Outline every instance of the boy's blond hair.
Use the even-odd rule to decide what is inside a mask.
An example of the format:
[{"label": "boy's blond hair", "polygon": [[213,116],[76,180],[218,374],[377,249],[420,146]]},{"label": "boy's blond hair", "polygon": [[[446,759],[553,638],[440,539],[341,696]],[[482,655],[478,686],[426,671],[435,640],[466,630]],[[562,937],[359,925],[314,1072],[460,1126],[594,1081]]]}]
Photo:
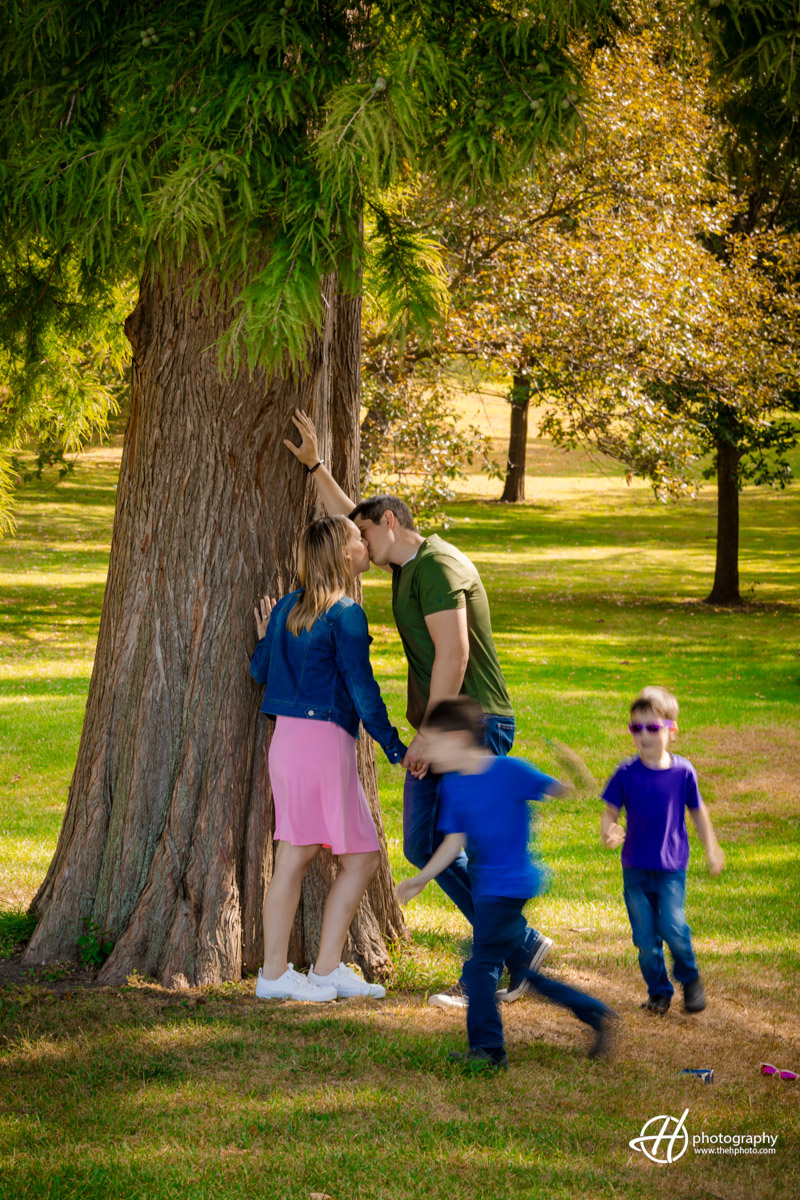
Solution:
[{"label": "boy's blond hair", "polygon": [[665,688],[658,686],[648,686],[643,688],[631,705],[630,710],[631,714],[644,709],[650,709],[656,716],[669,720],[677,721],[679,713],[679,707],[677,699]]}]

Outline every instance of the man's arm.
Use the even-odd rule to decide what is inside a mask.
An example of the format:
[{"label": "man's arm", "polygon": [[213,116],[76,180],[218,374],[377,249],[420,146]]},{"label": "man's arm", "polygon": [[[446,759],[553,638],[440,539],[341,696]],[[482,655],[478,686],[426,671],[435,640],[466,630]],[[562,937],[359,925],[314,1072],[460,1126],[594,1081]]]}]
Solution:
[{"label": "man's arm", "polygon": [[697,832],[704,846],[710,874],[714,876],[720,873],[725,867],[725,855],[718,842],[705,806],[701,801],[698,807],[689,810]]},{"label": "man's arm", "polygon": [[[459,695],[469,658],[469,645],[466,607],[429,614],[424,617],[434,645],[435,654],[431,678],[429,698],[424,718],[440,700]],[[425,762],[417,757],[420,747],[418,732],[410,744],[402,764],[415,774],[420,771],[425,774]]]},{"label": "man's arm", "polygon": [[[324,463],[314,471],[312,476],[321,502],[329,515],[349,515],[357,505],[339,486]],[[283,443],[307,469],[313,468],[320,460],[316,431],[312,421],[304,411],[297,409],[291,418],[302,438],[299,447],[289,439],[285,439]]]},{"label": "man's arm", "polygon": [[434,645],[435,655],[432,670],[429,699],[425,716],[441,700],[459,695],[469,659],[469,645],[467,611],[466,607],[451,609],[427,615],[425,621]]}]

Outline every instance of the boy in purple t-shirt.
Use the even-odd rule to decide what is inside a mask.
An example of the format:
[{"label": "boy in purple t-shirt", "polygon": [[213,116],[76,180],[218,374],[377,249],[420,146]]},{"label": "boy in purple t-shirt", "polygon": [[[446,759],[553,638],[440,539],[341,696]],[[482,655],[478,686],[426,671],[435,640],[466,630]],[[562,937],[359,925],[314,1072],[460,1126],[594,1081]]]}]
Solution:
[{"label": "boy in purple t-shirt", "polygon": [[[707,1003],[697,968],[684,911],[685,883],[689,849],[684,810],[688,808],[706,853],[710,874],[717,875],[725,866],[725,856],[720,848],[699,791],[695,770],[689,761],[667,750],[677,733],[678,701],[662,687],[646,687],[632,704],[630,728],[639,755],[620,764],[602,792],[606,805],[601,822],[601,842],[612,849],[622,845],[624,896],[642,973],[648,988],[648,999],[640,1006],[662,1017],[669,1009],[674,989],[667,974],[663,946],[666,941],[673,956],[673,977],[683,985],[685,1011],[700,1012]],[[617,823],[622,807],[626,812],[626,829]]]}]

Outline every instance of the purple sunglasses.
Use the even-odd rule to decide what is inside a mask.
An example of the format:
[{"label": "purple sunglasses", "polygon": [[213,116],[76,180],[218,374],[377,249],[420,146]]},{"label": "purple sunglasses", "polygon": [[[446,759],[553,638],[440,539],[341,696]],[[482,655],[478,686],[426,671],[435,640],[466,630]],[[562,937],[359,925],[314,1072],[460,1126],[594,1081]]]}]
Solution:
[{"label": "purple sunglasses", "polygon": [[634,722],[629,723],[628,727],[630,732],[634,734],[639,734],[645,730],[650,733],[657,733],[660,729],[665,728],[671,729],[675,727],[675,722],[669,719],[664,721],[650,722],[646,723]]},{"label": "purple sunglasses", "polygon": [[767,1076],[778,1075],[782,1080],[791,1081],[798,1079],[798,1074],[792,1071],[783,1069],[779,1069],[767,1063],[762,1062],[760,1066],[762,1074]]}]

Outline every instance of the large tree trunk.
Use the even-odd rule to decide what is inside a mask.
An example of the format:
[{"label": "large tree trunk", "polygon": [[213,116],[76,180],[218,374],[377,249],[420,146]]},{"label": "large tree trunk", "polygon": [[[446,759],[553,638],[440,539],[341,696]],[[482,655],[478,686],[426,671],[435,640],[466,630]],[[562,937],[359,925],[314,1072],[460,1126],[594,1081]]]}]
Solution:
[{"label": "large tree trunk", "polygon": [[[346,485],[357,488],[359,313],[353,302],[336,296],[332,280],[326,287],[327,327],[312,342],[307,366],[293,377],[266,379],[258,372],[221,382],[212,345],[231,318],[218,295],[184,307],[185,279],[146,276],[136,308],[126,324],[134,358],[130,414],[121,466],[108,579],[82,737],[55,859],[31,907],[41,918],[24,958],[28,965],[72,957],[87,918],[111,933],[115,946],[100,975],[101,982],[118,983],[134,970],[166,982],[210,983],[237,977],[260,961],[262,892],[271,874],[273,816],[267,768],[269,722],[258,714],[261,690],[249,676],[248,656],[256,640],[252,611],[258,595],[281,595],[294,585],[296,536],[313,513],[314,491],[305,471],[282,446],[295,407],[305,407],[315,418],[326,457],[334,434],[334,462]],[[402,923],[385,871],[353,923],[351,954],[370,974],[387,961],[383,935],[395,935]],[[331,864],[324,861],[310,871],[292,943],[296,963],[314,958]],[[372,747],[360,753],[368,796],[379,822]]]},{"label": "large tree trunk", "polygon": [[739,537],[739,452],[734,444],[721,436],[717,440],[717,461],[718,505],[715,576],[712,591],[706,599],[706,603],[722,605],[736,605],[741,603],[738,563]]},{"label": "large tree trunk", "polygon": [[525,500],[525,480],[529,409],[531,390],[529,377],[525,375],[514,375],[511,396],[511,422],[505,484],[501,501],[515,503]]}]

